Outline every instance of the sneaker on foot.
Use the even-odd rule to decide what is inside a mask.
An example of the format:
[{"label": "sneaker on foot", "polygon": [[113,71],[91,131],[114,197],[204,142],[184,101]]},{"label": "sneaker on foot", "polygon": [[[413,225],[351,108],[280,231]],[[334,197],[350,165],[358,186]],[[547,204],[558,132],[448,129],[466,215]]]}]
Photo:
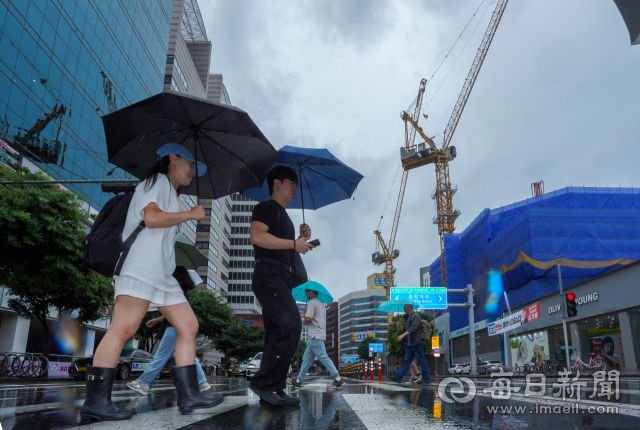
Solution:
[{"label": "sneaker on foot", "polygon": [[129,388],[141,394],[145,395],[149,394],[149,392],[150,388],[149,388],[148,384],[142,383],[137,382],[139,381],[131,381],[126,384]]},{"label": "sneaker on foot", "polygon": [[395,378],[395,376],[387,376],[386,379],[387,381],[391,382],[400,383],[398,384],[402,383],[402,381]]},{"label": "sneaker on foot", "polygon": [[206,381],[198,385],[199,391],[202,392],[206,391],[210,389],[211,389],[211,385]]},{"label": "sneaker on foot", "polygon": [[281,404],[284,406],[294,406],[300,404],[301,400],[300,398],[296,397],[292,397],[285,393],[284,390],[280,389],[276,391],[276,393],[280,398],[282,402]]},{"label": "sneaker on foot", "polygon": [[416,375],[415,377],[411,379],[413,383],[414,382],[418,382],[422,380],[422,375]]},{"label": "sneaker on foot", "polygon": [[340,388],[341,386],[345,384],[345,383],[344,379],[340,379],[338,382],[338,380],[334,380],[332,387],[336,388]]},{"label": "sneaker on foot", "polygon": [[301,383],[296,380],[298,379],[294,379],[293,381],[292,379],[291,385],[295,388],[301,388],[302,386],[302,384]]}]

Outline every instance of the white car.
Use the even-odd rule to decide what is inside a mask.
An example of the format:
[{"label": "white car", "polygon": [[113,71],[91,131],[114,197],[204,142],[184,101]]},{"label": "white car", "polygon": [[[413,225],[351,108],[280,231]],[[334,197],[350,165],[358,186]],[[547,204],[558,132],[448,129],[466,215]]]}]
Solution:
[{"label": "white car", "polygon": [[462,372],[463,365],[461,364],[455,364],[450,368],[449,367],[448,372],[451,376],[451,374],[461,374]]},{"label": "white car", "polygon": [[490,360],[488,361],[484,361],[479,365],[477,370],[479,374],[489,374],[493,372],[498,372],[500,368],[504,368],[504,364],[502,362],[495,360]]},{"label": "white car", "polygon": [[263,354],[262,352],[259,352],[251,359],[247,366],[246,371],[246,379],[250,379],[257,373],[260,368]]},{"label": "white car", "polygon": [[465,363],[462,368],[462,374],[470,374],[471,365],[470,361],[469,363]]}]

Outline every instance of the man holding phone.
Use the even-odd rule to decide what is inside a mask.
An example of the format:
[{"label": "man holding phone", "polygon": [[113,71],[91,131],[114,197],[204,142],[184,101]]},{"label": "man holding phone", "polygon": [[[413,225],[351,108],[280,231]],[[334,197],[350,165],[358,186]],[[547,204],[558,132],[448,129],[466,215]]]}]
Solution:
[{"label": "man holding phone", "polygon": [[301,332],[301,320],[296,303],[291,293],[291,263],[295,251],[302,255],[316,247],[307,241],[311,238],[311,228],[304,224],[299,227],[300,236],[296,239],[294,226],[285,209],[294,199],[297,191],[298,177],[294,170],[285,166],[277,166],[268,173],[267,180],[271,200],[257,204],[253,210],[250,232],[250,239],[255,251],[255,266],[252,283],[253,292],[263,308],[263,317],[266,336],[260,369],[252,379],[249,388],[264,401],[272,405],[298,405],[301,399],[289,397],[285,392],[287,372],[297,347]]}]

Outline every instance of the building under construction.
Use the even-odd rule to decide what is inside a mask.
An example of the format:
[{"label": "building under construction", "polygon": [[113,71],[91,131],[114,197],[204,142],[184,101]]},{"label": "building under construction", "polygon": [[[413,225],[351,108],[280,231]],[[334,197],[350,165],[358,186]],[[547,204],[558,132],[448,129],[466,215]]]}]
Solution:
[{"label": "building under construction", "polygon": [[[628,188],[585,188],[569,187],[496,209],[484,209],[462,233],[445,235],[446,288],[463,288],[468,284],[474,284],[475,322],[499,318],[507,309],[507,300],[512,309],[558,291],[557,263],[561,265],[562,284],[566,288],[640,259],[640,189]],[[451,308],[450,312],[451,331],[468,326],[467,310]],[[442,285],[441,261],[439,256],[430,266],[431,286]],[[497,286],[488,282],[492,270],[501,274],[502,284]],[[449,303],[464,302],[465,296],[449,295]]]}]

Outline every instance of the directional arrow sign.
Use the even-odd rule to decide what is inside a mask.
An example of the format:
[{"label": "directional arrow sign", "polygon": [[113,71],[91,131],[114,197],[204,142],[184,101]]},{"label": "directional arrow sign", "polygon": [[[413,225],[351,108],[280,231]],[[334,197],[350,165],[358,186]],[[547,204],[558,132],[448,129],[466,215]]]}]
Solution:
[{"label": "directional arrow sign", "polygon": [[393,287],[390,292],[394,300],[407,300],[412,301],[418,304],[420,309],[447,309],[448,305],[447,300],[447,289],[443,287],[412,287],[408,288],[402,287]]}]

